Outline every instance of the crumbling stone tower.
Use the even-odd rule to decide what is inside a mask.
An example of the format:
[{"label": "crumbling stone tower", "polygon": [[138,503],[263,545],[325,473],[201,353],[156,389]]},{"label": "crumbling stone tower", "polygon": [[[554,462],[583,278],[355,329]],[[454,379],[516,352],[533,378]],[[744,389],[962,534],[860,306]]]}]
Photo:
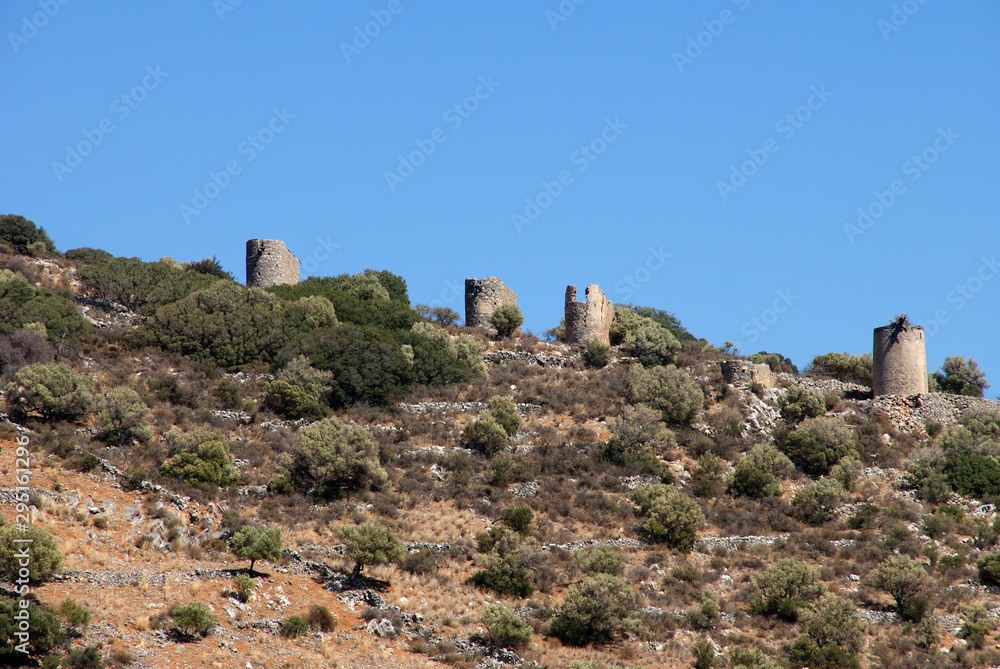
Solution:
[{"label": "crumbling stone tower", "polygon": [[928,388],[924,328],[911,324],[904,314],[889,325],[874,329],[873,356],[873,395],[909,394],[928,393]]},{"label": "crumbling stone tower", "polygon": [[266,287],[285,284],[297,284],[300,279],[298,258],[291,254],[284,243],[279,240],[249,239],[246,244],[246,287]]},{"label": "crumbling stone tower", "polygon": [[517,305],[517,294],[505,286],[499,278],[491,276],[483,279],[466,278],[465,283],[465,326],[470,327],[478,327],[488,329],[492,329],[489,319],[498,306],[505,304]]},{"label": "crumbling stone tower", "polygon": [[605,296],[597,284],[591,284],[586,287],[586,302],[576,302],[576,288],[571,285],[567,287],[565,298],[565,339],[568,344],[584,343],[587,339],[595,339],[606,345],[610,345],[610,329],[613,316],[613,305]]}]

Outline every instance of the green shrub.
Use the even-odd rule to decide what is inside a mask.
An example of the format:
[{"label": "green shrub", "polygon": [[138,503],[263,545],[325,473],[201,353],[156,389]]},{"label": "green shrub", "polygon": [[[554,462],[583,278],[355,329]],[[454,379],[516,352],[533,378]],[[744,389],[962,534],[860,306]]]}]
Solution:
[{"label": "green shrub", "polygon": [[32,600],[28,600],[27,612],[30,623],[29,638],[18,637],[17,632],[23,633],[14,615],[22,610],[17,599],[0,596],[0,664],[7,666],[19,666],[27,659],[24,653],[16,649],[23,643],[27,643],[28,657],[37,658],[43,657],[63,643],[65,637],[54,609],[46,604]]},{"label": "green shrub", "polygon": [[281,621],[280,629],[281,635],[290,638],[296,638],[305,634],[308,629],[308,622],[302,617],[297,615],[293,615],[287,617]]},{"label": "green shrub", "polygon": [[838,460],[837,464],[832,467],[829,474],[830,478],[839,482],[844,489],[849,492],[854,491],[857,480],[861,475],[863,470],[863,466],[859,459],[852,455],[848,455]]},{"label": "green shrub", "polygon": [[71,336],[90,330],[90,326],[77,307],[70,299],[70,294],[66,291],[55,291],[45,288],[37,288],[30,284],[26,278],[7,269],[0,269],[0,335],[9,334],[19,329],[31,326],[36,328],[39,333],[46,335],[51,343],[59,343],[67,336]]},{"label": "green shrub", "polygon": [[722,460],[712,453],[704,453],[699,457],[696,468],[691,476],[692,492],[696,497],[707,498],[715,498],[723,492],[724,484],[722,476],[725,466]]},{"label": "green shrub", "polygon": [[697,630],[710,630],[715,628],[719,623],[721,612],[721,607],[717,596],[710,591],[704,591],[702,595],[702,601],[699,606],[687,612],[686,617],[687,622],[690,627]]},{"label": "green shrub", "polygon": [[833,378],[845,382],[868,386],[872,385],[873,361],[871,354],[864,354],[860,356],[856,356],[846,353],[840,354],[831,352],[814,358],[807,372],[815,375]]},{"label": "green shrub", "polygon": [[[16,582],[20,579],[22,549],[27,545],[29,577],[28,582],[33,585],[51,580],[54,574],[61,570],[63,563],[63,556],[53,535],[39,525],[28,525],[26,531],[21,532],[15,524],[0,526],[0,581]],[[20,543],[26,539],[31,543]]]},{"label": "green shrub", "polygon": [[589,339],[585,341],[586,348],[582,354],[582,360],[586,369],[600,369],[608,365],[611,360],[611,348],[607,345],[596,339]]},{"label": "green shrub", "polygon": [[617,307],[611,325],[611,341],[622,344],[628,355],[637,358],[644,367],[650,367],[675,363],[677,354],[681,347],[680,343],[671,331],[650,318],[639,315],[629,308]]},{"label": "green shrub", "polygon": [[805,614],[804,633],[791,644],[789,651],[792,660],[802,666],[807,666],[811,669],[852,669],[859,666],[859,653],[864,641],[863,628],[853,604],[832,594],[826,594],[818,602],[813,611]]},{"label": "green shrub", "polygon": [[788,423],[798,423],[807,418],[822,416],[827,411],[824,399],[816,394],[796,386],[792,386],[779,401],[782,419]]},{"label": "green shrub", "polygon": [[517,613],[502,603],[493,603],[486,606],[481,616],[481,621],[486,631],[485,640],[492,646],[508,648],[514,648],[527,645],[530,641],[532,630],[531,626]]},{"label": "green shrub", "polygon": [[690,647],[690,651],[693,659],[693,665],[694,669],[711,669],[722,666],[719,662],[723,659],[716,652],[714,644],[708,638],[702,638],[693,642]]},{"label": "green shrub", "polygon": [[137,258],[115,258],[105,263],[86,266],[79,271],[80,278],[92,296],[112,301],[145,315],[151,315],[157,308],[184,298],[219,281],[217,277],[190,270],[175,262],[165,259],[155,262],[144,262]]},{"label": "green shrub", "polygon": [[493,456],[508,447],[507,433],[504,429],[489,412],[483,412],[482,417],[466,424],[462,434],[462,439],[468,447],[484,452],[488,456]]},{"label": "green shrub", "polygon": [[816,569],[797,559],[784,559],[778,563],[770,566],[762,573],[751,576],[750,592],[753,594],[749,604],[752,612],[761,615],[776,615],[787,620],[796,620],[802,608],[823,593],[824,589]]},{"label": "green shrub", "polygon": [[193,485],[204,484],[218,486],[226,486],[238,480],[239,475],[233,463],[233,458],[225,442],[218,439],[200,442],[194,449],[177,453],[161,465],[161,474],[179,478]]},{"label": "green shrub", "polygon": [[521,534],[525,534],[534,516],[532,509],[525,505],[516,505],[506,509],[502,517],[501,522],[508,527]]},{"label": "green shrub", "polygon": [[461,319],[461,315],[457,312],[447,307],[431,307],[425,304],[415,304],[414,309],[421,319],[427,322],[433,322],[443,326],[447,326],[455,324]]},{"label": "green shrub", "polygon": [[293,420],[301,418],[318,419],[324,415],[324,407],[319,403],[319,398],[311,394],[304,387],[281,380],[276,380],[267,384],[261,397],[261,406],[283,418]]},{"label": "green shrub", "polygon": [[274,286],[266,290],[288,302],[309,296],[322,296],[334,305],[336,316],[340,322],[390,331],[408,330],[421,319],[410,306],[405,280],[386,271],[367,270],[362,274],[352,276],[345,274],[334,277],[311,277],[295,285]]},{"label": "green shrub", "polygon": [[624,559],[620,551],[606,545],[597,545],[574,553],[574,557],[581,570],[587,575],[606,574],[613,576],[622,576],[624,569]]},{"label": "green shrub", "polygon": [[795,465],[811,476],[825,476],[837,461],[848,455],[857,456],[853,433],[839,418],[821,418],[806,419],[792,432],[787,435],[781,449]]},{"label": "green shrub", "polygon": [[297,483],[314,486],[320,496],[338,496],[340,491],[382,487],[388,483],[388,475],[379,463],[378,456],[379,450],[378,445],[371,433],[359,426],[345,425],[335,418],[331,417],[310,425],[300,431],[300,444],[294,455],[293,474]]},{"label": "green shrub", "polygon": [[895,601],[897,613],[912,621],[914,613],[918,613],[916,620],[920,618],[926,609],[926,605],[920,610],[920,600],[928,596],[932,587],[932,581],[921,564],[909,556],[903,555],[890,555],[869,572],[863,580],[866,585],[885,591],[892,596]]},{"label": "green shrub", "polygon": [[181,641],[188,641],[207,636],[215,620],[206,606],[199,602],[176,606],[169,611],[173,624],[171,630]]},{"label": "green shrub", "polygon": [[38,413],[47,420],[73,420],[78,419],[87,413],[95,402],[93,384],[89,378],[76,373],[65,363],[35,363],[18,370],[11,382],[7,384],[5,391],[8,408],[22,414]]},{"label": "green shrub", "polygon": [[737,647],[730,649],[729,658],[730,666],[734,669],[779,669],[779,665],[772,659],[768,657],[758,649],[754,648]]},{"label": "green shrub", "polygon": [[496,329],[498,338],[505,338],[509,337],[523,324],[524,320],[519,308],[514,304],[502,304],[496,308],[489,318],[489,323]]},{"label": "green shrub", "polygon": [[65,598],[60,605],[59,611],[71,626],[78,628],[86,627],[89,623],[90,619],[90,613],[86,606],[82,605],[72,598]]},{"label": "green shrub", "polygon": [[810,483],[795,494],[792,504],[796,514],[801,520],[813,525],[820,525],[831,519],[834,513],[849,497],[840,482],[830,478],[824,478],[818,481]]},{"label": "green shrub", "polygon": [[984,584],[991,585],[1000,585],[1000,553],[989,553],[978,560],[977,565],[979,578]]},{"label": "green shrub", "polygon": [[965,608],[963,624],[957,635],[966,641],[968,647],[975,650],[983,647],[987,635],[992,631],[995,626],[986,608],[981,605],[973,605]]},{"label": "green shrub", "polygon": [[664,420],[670,423],[689,424],[702,408],[704,397],[700,386],[681,370],[673,366],[637,370],[630,378],[627,391],[627,398],[630,403],[640,403],[662,412]]},{"label": "green shrub", "polygon": [[343,526],[336,528],[335,532],[344,543],[346,547],[346,554],[356,562],[353,573],[355,577],[360,576],[361,572],[365,566],[378,565],[401,562],[405,554],[405,548],[394,530],[386,525],[370,523],[366,523],[356,526]]},{"label": "green shrub", "polygon": [[465,335],[453,337],[445,329],[439,328],[425,322],[418,322],[413,325],[409,333],[400,341],[406,341],[412,356],[412,373],[414,382],[431,386],[439,386],[467,381],[472,375],[485,375],[485,366],[482,356],[483,347],[481,343]]},{"label": "green shrub", "polygon": [[563,602],[551,625],[551,633],[566,643],[576,645],[598,644],[610,642],[636,629],[638,625],[637,617],[639,598],[633,587],[619,577],[603,574],[585,577],[581,582],[569,587]]},{"label": "green shrub", "polygon": [[269,529],[247,525],[243,527],[234,534],[231,540],[231,548],[234,555],[241,558],[251,560],[250,571],[253,574],[255,562],[260,559],[275,562],[281,558],[282,539],[280,529]]},{"label": "green shrub", "polygon": [[644,306],[637,306],[632,304],[616,305],[616,309],[621,308],[628,309],[638,316],[650,319],[669,331],[681,342],[694,342],[698,341],[695,336],[686,330],[679,319],[673,314],[666,311]]},{"label": "green shrub", "polygon": [[17,254],[28,254],[35,248],[40,248],[43,253],[49,255],[56,253],[55,245],[49,237],[43,227],[36,227],[36,224],[22,216],[10,214],[0,216],[0,243],[7,245]]},{"label": "green shrub", "polygon": [[794,468],[789,458],[770,445],[758,444],[742,456],[735,466],[734,471],[727,482],[727,488],[732,494],[745,496],[753,498],[781,496],[780,480],[791,474]]},{"label": "green shrub", "polygon": [[936,383],[939,392],[976,397],[982,397],[985,389],[991,387],[985,377],[985,373],[979,368],[976,360],[970,357],[967,361],[963,356],[947,356],[939,371],[930,375]]},{"label": "green shrub", "polygon": [[135,391],[126,387],[116,387],[105,396],[103,409],[97,414],[99,436],[111,445],[127,445],[137,441],[145,444],[152,436],[152,432],[143,424],[149,413],[148,408]]},{"label": "green shrub", "polygon": [[114,260],[114,256],[103,250],[86,247],[82,247],[66,251],[64,255],[65,259],[73,262],[79,265],[87,265],[102,264],[110,262]]},{"label": "green shrub", "polygon": [[669,546],[683,552],[689,552],[697,539],[697,531],[703,526],[705,519],[704,515],[697,503],[686,495],[671,486],[652,486],[645,491],[638,491],[632,495],[648,519],[641,526],[642,531],[653,541],[665,543]]},{"label": "green shrub", "polygon": [[502,531],[486,533],[488,537],[480,537],[480,550],[487,549],[488,553],[476,556],[476,562],[482,568],[469,579],[470,583],[482,589],[491,591],[502,596],[527,597],[535,590],[534,574],[532,568],[532,556],[524,549],[519,535],[503,528],[495,528]]},{"label": "green shrub", "polygon": [[766,364],[775,373],[789,373],[797,376],[799,373],[798,369],[790,359],[777,353],[769,353],[765,351],[760,352],[747,356],[747,361],[757,364]]},{"label": "green shrub", "polygon": [[89,646],[82,648],[76,648],[72,649],[63,661],[63,666],[69,669],[103,669],[106,665],[99,648],[95,646]]},{"label": "green shrub", "polygon": [[623,465],[639,461],[657,462],[654,454],[673,444],[673,436],[663,425],[660,414],[642,406],[634,407],[626,405],[619,416],[612,418],[608,424],[611,434],[602,451],[602,458],[616,464]]},{"label": "green shrub", "polygon": [[417,575],[425,575],[433,573],[438,570],[438,566],[435,551],[428,549],[424,549],[417,551],[408,553],[401,563],[400,568],[409,573]]},{"label": "green shrub", "polygon": [[233,588],[237,599],[245,604],[249,599],[254,587],[253,581],[251,577],[245,574],[239,574],[233,577]]},{"label": "green shrub", "polygon": [[324,632],[331,632],[336,629],[338,622],[337,618],[331,614],[328,608],[322,605],[314,604],[309,607],[306,619],[309,627]]},{"label": "green shrub", "polygon": [[515,434],[520,428],[522,420],[515,404],[512,399],[504,396],[493,396],[487,403],[487,407],[486,411],[497,421],[504,430],[508,436]]}]

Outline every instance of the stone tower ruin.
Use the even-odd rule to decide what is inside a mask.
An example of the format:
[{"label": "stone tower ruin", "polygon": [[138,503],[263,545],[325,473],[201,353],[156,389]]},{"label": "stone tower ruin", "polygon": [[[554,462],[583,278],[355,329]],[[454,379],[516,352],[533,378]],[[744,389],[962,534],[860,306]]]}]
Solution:
[{"label": "stone tower ruin", "polygon": [[251,239],[246,242],[246,287],[266,287],[287,284],[297,284],[300,279],[298,258],[291,254],[284,243],[279,240]]},{"label": "stone tower ruin", "polygon": [[565,339],[568,344],[578,344],[590,339],[595,339],[606,345],[610,345],[610,329],[613,316],[613,305],[605,296],[597,284],[591,284],[586,287],[586,302],[576,302],[576,288],[571,285],[567,287],[565,298]]},{"label": "stone tower ruin", "polygon": [[517,294],[505,286],[499,278],[491,276],[483,279],[466,278],[465,283],[465,326],[470,327],[480,327],[488,330],[492,329],[489,319],[497,307],[506,304],[517,306]]},{"label": "stone tower ruin", "polygon": [[924,329],[911,324],[904,314],[889,325],[874,329],[873,356],[873,383],[872,388],[874,396],[898,394],[908,395],[928,392]]}]

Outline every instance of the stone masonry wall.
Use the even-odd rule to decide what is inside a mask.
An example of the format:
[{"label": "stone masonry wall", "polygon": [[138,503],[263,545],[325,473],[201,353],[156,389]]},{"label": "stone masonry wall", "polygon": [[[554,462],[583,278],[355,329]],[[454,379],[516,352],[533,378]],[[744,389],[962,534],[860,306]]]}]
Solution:
[{"label": "stone masonry wall", "polygon": [[266,287],[287,284],[296,284],[300,281],[299,260],[289,252],[284,242],[277,240],[252,239],[247,241],[246,248],[246,286],[251,287]]},{"label": "stone masonry wall", "polygon": [[913,325],[904,319],[901,322],[875,329],[873,339],[873,384],[872,388],[874,396],[899,394],[908,395],[928,392],[927,372],[924,331],[922,327]]},{"label": "stone masonry wall", "polygon": [[576,302],[576,289],[573,285],[567,287],[565,298],[565,321],[566,343],[571,344],[583,343],[589,339],[595,339],[606,345],[610,345],[610,328],[613,315],[613,305],[605,296],[597,284],[589,284],[586,289],[586,302]]},{"label": "stone masonry wall", "polygon": [[488,320],[496,308],[504,304],[511,304],[517,307],[517,296],[515,292],[506,287],[499,278],[493,276],[482,279],[466,278],[465,283],[465,326],[470,327],[480,327],[488,330],[493,329]]}]

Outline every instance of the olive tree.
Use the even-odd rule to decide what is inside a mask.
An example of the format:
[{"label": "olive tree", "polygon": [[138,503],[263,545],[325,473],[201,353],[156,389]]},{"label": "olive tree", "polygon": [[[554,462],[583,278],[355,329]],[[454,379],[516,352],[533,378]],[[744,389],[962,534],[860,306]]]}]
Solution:
[{"label": "olive tree", "polygon": [[395,563],[401,561],[405,555],[405,547],[394,530],[390,527],[385,525],[372,523],[366,523],[356,526],[343,526],[336,528],[335,532],[345,544],[347,555],[355,561],[353,576],[358,577],[365,566]]},{"label": "olive tree", "polygon": [[281,558],[282,539],[280,529],[268,529],[249,525],[243,527],[232,537],[231,546],[233,554],[239,557],[251,560],[250,573],[254,573],[254,566],[256,561],[262,559],[275,562]]}]

